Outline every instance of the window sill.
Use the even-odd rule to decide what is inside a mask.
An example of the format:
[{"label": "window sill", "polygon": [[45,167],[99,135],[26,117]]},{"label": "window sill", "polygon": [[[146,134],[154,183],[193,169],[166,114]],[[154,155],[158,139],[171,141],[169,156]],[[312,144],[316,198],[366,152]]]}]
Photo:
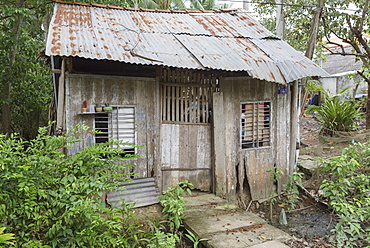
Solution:
[{"label": "window sill", "polygon": [[77,114],[79,115],[94,115],[107,114],[113,112],[111,111],[106,111],[102,112],[81,112]]}]

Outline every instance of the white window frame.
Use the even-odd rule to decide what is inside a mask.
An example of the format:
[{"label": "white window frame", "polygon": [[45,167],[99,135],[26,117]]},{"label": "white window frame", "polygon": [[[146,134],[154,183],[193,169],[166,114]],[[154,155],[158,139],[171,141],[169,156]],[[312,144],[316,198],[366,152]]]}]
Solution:
[{"label": "white window frame", "polygon": [[240,148],[243,149],[262,148],[271,146],[271,107],[272,109],[271,101],[250,101],[246,102],[241,102],[240,107]]},{"label": "white window frame", "polygon": [[[132,146],[136,145],[136,133],[135,116],[136,110],[134,106],[128,105],[111,105],[113,109],[108,112],[96,113],[95,118],[95,129],[101,132],[95,135],[95,143],[102,143],[108,141],[108,139],[118,140],[128,142],[127,146],[119,147],[128,153],[132,154],[136,153],[136,148]],[[117,146],[113,144],[112,148],[117,148]]]}]

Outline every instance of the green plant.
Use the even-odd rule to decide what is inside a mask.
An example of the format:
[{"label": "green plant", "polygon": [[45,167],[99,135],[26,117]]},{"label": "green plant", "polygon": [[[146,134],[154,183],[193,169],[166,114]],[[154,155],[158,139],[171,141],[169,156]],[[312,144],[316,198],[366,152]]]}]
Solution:
[{"label": "green plant", "polygon": [[210,239],[203,238],[201,239],[192,232],[190,230],[186,229],[187,233],[188,234],[185,234],[185,235],[189,240],[193,242],[193,248],[198,248],[199,243],[203,241],[207,241]]},{"label": "green plant", "polygon": [[302,184],[302,180],[304,173],[295,171],[291,176],[290,174],[290,179],[288,180],[284,186],[285,192],[288,197],[288,198],[283,204],[283,205],[288,207],[287,211],[294,209],[299,199],[300,199],[299,194],[299,187],[303,187]]},{"label": "green plant", "polygon": [[370,142],[362,144],[357,144],[344,149],[343,155],[334,157],[329,161],[322,161],[324,173],[330,177],[323,181],[321,185],[325,197],[327,197],[329,204],[339,218],[339,222],[333,230],[334,240],[336,247],[369,247],[370,241],[370,228],[366,228],[364,224],[370,220],[370,174],[369,160]]},{"label": "green plant", "polygon": [[14,234],[10,233],[4,233],[5,227],[0,227],[0,244],[11,244],[13,243],[9,240],[13,240],[15,239]]},{"label": "green plant", "polygon": [[325,135],[333,135],[338,132],[349,132],[358,129],[357,120],[363,116],[363,114],[359,105],[357,102],[351,99],[344,99],[336,96],[330,98],[326,100],[324,104],[320,106],[310,106],[307,110],[307,112],[317,112],[319,122],[322,123],[322,128],[321,133]]},{"label": "green plant", "polygon": [[177,243],[180,241],[179,236],[175,233],[167,233],[163,231],[165,229],[155,226],[151,227],[154,229],[154,234],[150,240],[149,241],[147,247],[150,248],[175,248]]},{"label": "green plant", "polygon": [[270,181],[275,183],[279,181],[284,174],[284,173],[281,167],[274,166],[274,167],[270,168],[272,169],[267,170],[268,173],[272,173],[270,175]]},{"label": "green plant", "polygon": [[166,214],[164,216],[169,222],[170,228],[170,232],[176,233],[180,227],[184,218],[184,213],[186,210],[184,195],[185,194],[191,195],[191,191],[190,188],[194,186],[190,182],[186,181],[171,185],[168,190],[163,193],[159,198],[160,201],[164,208],[163,208],[162,212]]},{"label": "green plant", "polygon": [[[112,220],[106,220],[107,210],[101,197],[104,190],[116,189],[117,179],[122,180],[131,175],[116,173],[132,166],[128,163],[122,163],[122,157],[118,149],[109,148],[114,143],[120,147],[120,142],[110,141],[105,144],[93,145],[74,155],[66,155],[62,150],[79,141],[73,137],[79,133],[83,133],[88,130],[84,127],[80,127],[65,136],[49,136],[45,135],[47,128],[41,128],[39,134],[34,140],[25,141],[12,134],[8,136],[0,135],[0,223],[4,223],[9,231],[16,234],[17,247],[94,247],[97,241],[94,237],[103,239],[117,240],[114,218],[119,218],[111,213]],[[95,235],[85,235],[86,231]],[[106,222],[114,224],[107,226]],[[114,245],[110,247],[118,247]]]}]

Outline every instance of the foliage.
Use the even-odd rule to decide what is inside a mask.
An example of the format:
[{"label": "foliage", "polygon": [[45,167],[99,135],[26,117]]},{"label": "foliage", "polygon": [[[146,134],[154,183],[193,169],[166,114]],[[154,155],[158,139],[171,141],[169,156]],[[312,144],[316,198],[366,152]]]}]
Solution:
[{"label": "foliage", "polygon": [[187,229],[186,228],[187,234],[184,235],[189,239],[189,240],[193,242],[193,248],[198,248],[200,242],[210,240],[208,239],[203,238],[201,239],[189,230]]},{"label": "foliage", "polygon": [[[95,0],[92,2],[102,4],[107,4],[115,6],[120,6],[136,8],[155,9],[165,9],[182,10],[186,9],[205,10],[210,10],[222,8],[228,8],[231,6],[227,4],[220,4],[215,0],[167,0],[169,1],[161,0],[141,0],[137,1],[133,0],[123,0],[125,1],[117,0]],[[79,2],[90,3],[92,1],[83,0]]]},{"label": "foliage", "polygon": [[336,247],[366,247],[370,246],[370,229],[368,226],[370,218],[370,165],[369,167],[370,141],[362,144],[356,144],[343,150],[343,155],[334,157],[329,161],[323,161],[323,172],[329,175],[329,179],[324,180],[321,185],[325,197],[327,197],[329,204],[339,218],[339,222],[332,231],[334,234],[334,240]]},{"label": "foliage", "polygon": [[[117,183],[116,179],[122,180],[130,175],[115,173],[133,165],[126,163],[117,163],[123,159],[118,149],[113,149],[108,146],[115,141],[111,141],[106,144],[93,145],[74,155],[67,156],[61,151],[71,144],[80,141],[72,138],[75,133],[70,133],[65,137],[45,136],[46,128],[41,128],[37,137],[29,142],[21,139],[16,135],[0,135],[0,185],[1,189],[0,196],[0,223],[4,223],[9,231],[17,234],[16,240],[18,247],[91,247],[96,245],[96,237],[109,243],[104,237],[117,234],[123,217],[118,217],[111,213],[112,218],[108,221],[102,215],[108,212],[100,196],[104,190],[114,189]],[[78,132],[85,132],[86,128],[81,128]],[[94,234],[93,237],[85,233]],[[112,248],[116,246],[112,242]]]},{"label": "foliage", "polygon": [[[293,174],[289,175],[290,179],[283,185],[284,193],[287,197],[284,201],[282,205],[287,206],[287,210],[289,211],[293,209],[296,205],[299,199],[299,187],[303,187],[302,184],[303,173],[295,171]],[[284,173],[280,167],[273,167],[273,168],[267,171],[268,172],[272,172],[272,173],[270,177],[270,181],[274,182],[278,182],[278,181],[284,174]],[[272,219],[272,205],[276,203],[279,199],[280,201],[280,196],[276,194],[275,194],[270,197],[270,219]]]},{"label": "foliage", "polygon": [[0,244],[13,244],[9,241],[15,239],[14,234],[10,233],[4,233],[5,227],[0,227]]},{"label": "foliage", "polygon": [[154,234],[147,247],[150,248],[175,248],[177,243],[179,243],[179,236],[175,233],[167,233],[163,231],[164,229],[163,227],[162,230],[156,226],[153,226],[154,232]]},{"label": "foliage", "polygon": [[[38,131],[38,127],[47,124],[48,116],[48,110],[52,97],[52,87],[50,70],[40,58],[40,53],[44,46],[44,31],[41,29],[46,26],[43,22],[47,21],[46,14],[50,9],[51,5],[46,1],[39,1],[31,0],[29,1],[20,0],[16,1],[3,1],[0,6],[0,46],[0,88],[3,94],[0,100],[0,107],[4,116],[2,119],[3,128],[8,125],[11,130],[2,130],[5,132],[17,132],[22,137],[28,140],[35,138]],[[10,112],[9,119],[6,115],[8,107]]]},{"label": "foliage", "polygon": [[[332,54],[338,56],[350,56],[362,61],[362,68],[355,73],[366,82],[370,93],[370,62],[369,29],[370,21],[369,8],[370,0],[362,0],[354,1],[346,0],[342,1],[332,0],[324,0],[325,5],[322,9],[320,24],[318,28],[318,37],[316,43],[316,56],[322,58],[328,54]],[[314,14],[320,1],[316,0],[285,0],[283,6],[284,12],[285,34],[284,39],[295,48],[300,51],[306,51],[311,29]],[[267,27],[270,31],[274,32],[275,28],[275,13],[276,5],[272,2],[267,2],[263,0],[256,0],[256,4],[254,10],[258,13],[260,22]],[[368,110],[366,118],[366,124],[368,130],[370,127],[370,113]],[[367,104],[370,105],[370,97]],[[330,47],[337,49],[329,49]]]},{"label": "foliage", "polygon": [[322,128],[321,133],[325,135],[333,135],[338,132],[349,132],[358,129],[357,120],[363,116],[359,103],[352,99],[346,99],[335,96],[326,100],[325,103],[320,106],[316,106],[312,105],[307,109],[307,112],[317,112],[319,122],[322,123]]},{"label": "foliage", "polygon": [[194,186],[190,182],[186,181],[171,185],[169,189],[162,194],[159,199],[164,208],[162,212],[166,214],[164,216],[169,222],[170,226],[170,230],[172,233],[176,233],[180,227],[184,218],[184,214],[186,210],[184,195],[185,194],[191,195],[191,191],[190,188]]},{"label": "foliage", "polygon": [[283,205],[288,207],[287,210],[289,211],[295,208],[296,204],[298,203],[299,197],[299,190],[300,186],[302,189],[302,180],[304,173],[295,171],[291,176],[290,174],[290,179],[288,180],[284,186],[285,192],[288,196],[287,202],[286,200],[283,204]]}]

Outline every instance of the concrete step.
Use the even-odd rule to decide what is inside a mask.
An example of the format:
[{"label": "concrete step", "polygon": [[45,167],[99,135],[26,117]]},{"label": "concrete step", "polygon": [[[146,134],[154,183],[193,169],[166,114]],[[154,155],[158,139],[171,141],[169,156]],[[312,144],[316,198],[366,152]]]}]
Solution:
[{"label": "concrete step", "polygon": [[251,247],[256,248],[289,248],[283,242],[293,238],[281,230],[270,225],[264,220],[253,213],[246,211],[228,203],[223,199],[212,194],[206,194],[202,193],[197,196],[187,197],[187,210],[185,214],[184,226],[200,238],[204,238],[209,240],[201,242],[206,248],[222,248],[226,247],[239,248]]}]

